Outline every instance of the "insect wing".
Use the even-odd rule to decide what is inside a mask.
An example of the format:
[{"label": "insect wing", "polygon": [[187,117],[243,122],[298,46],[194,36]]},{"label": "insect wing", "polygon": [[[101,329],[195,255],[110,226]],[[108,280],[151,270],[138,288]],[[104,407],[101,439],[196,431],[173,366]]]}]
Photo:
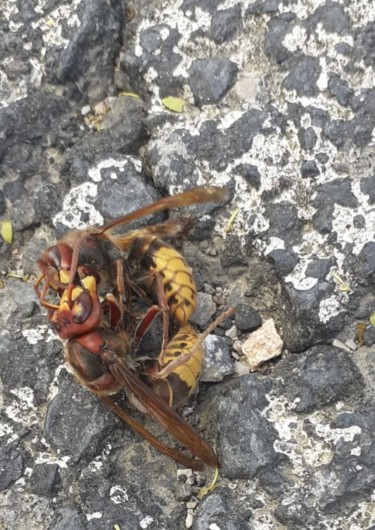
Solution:
[{"label": "insect wing", "polygon": [[161,442],[140,424],[130,416],[121,408],[109,398],[104,396],[101,396],[102,401],[110,408],[124,421],[137,433],[162,453],[168,456],[186,467],[191,468],[198,471],[202,470],[203,466],[201,461],[193,459],[174,449],[169,447]]},{"label": "insect wing", "polygon": [[173,436],[195,455],[208,465],[214,467],[218,467],[219,463],[216,455],[213,450],[203,438],[178,414],[169,405],[153,392],[130,370],[118,359],[115,363],[109,365],[110,372],[133,393],[135,397],[154,418]]},{"label": "insect wing", "polygon": [[214,202],[223,202],[229,198],[229,192],[226,188],[214,187],[204,188],[206,187],[197,187],[175,195],[162,198],[149,205],[141,208],[135,211],[113,220],[99,228],[98,235],[102,234],[112,228],[124,225],[145,216],[158,212],[169,209],[192,205],[201,203]]}]

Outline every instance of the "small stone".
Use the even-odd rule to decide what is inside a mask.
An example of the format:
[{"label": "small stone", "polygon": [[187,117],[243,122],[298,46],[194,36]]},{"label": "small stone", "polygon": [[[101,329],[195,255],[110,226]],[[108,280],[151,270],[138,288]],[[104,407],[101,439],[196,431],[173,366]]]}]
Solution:
[{"label": "small stone", "polygon": [[307,177],[313,178],[319,175],[321,173],[320,172],[315,161],[313,160],[306,160],[302,162],[301,169],[301,176],[304,178],[309,178]]},{"label": "small stone", "polygon": [[175,496],[178,501],[186,501],[190,499],[192,494],[192,487],[186,483],[179,483],[176,488]]},{"label": "small stone", "polygon": [[197,299],[197,303],[196,308],[190,319],[193,323],[201,327],[206,326],[216,311],[216,306],[211,295],[203,292],[198,292]]},{"label": "small stone", "polygon": [[248,364],[243,362],[235,361],[234,366],[234,374],[240,377],[241,376],[248,374],[250,372],[250,368]]},{"label": "small stone", "polygon": [[279,273],[285,276],[291,273],[295,267],[299,260],[298,256],[294,252],[283,249],[275,249],[270,252],[266,257],[268,262],[272,264]]},{"label": "small stone", "polygon": [[247,358],[251,371],[255,371],[259,365],[263,364],[264,362],[280,355],[283,347],[283,343],[279,335],[276,330],[273,319],[268,319],[257,331],[253,332],[243,344],[242,348],[244,354]]},{"label": "small stone", "polygon": [[366,346],[370,347],[374,345],[375,343],[375,327],[373,326],[369,326],[364,332],[364,341]]},{"label": "small stone", "polygon": [[23,475],[24,467],[24,456],[18,447],[18,443],[14,442],[3,446],[0,450],[0,491],[5,490],[15,482]]},{"label": "small stone", "polygon": [[216,57],[201,59],[195,60],[190,68],[188,82],[193,93],[196,105],[201,106],[206,104],[215,103],[219,101],[231,87],[235,82],[238,69],[237,65],[226,58]]},{"label": "small stone", "polygon": [[36,495],[46,497],[54,497],[56,494],[59,486],[61,482],[59,471],[59,466],[56,464],[35,464],[30,480],[31,484],[31,491]]},{"label": "small stone", "polygon": [[238,304],[236,307],[235,320],[235,324],[239,330],[245,332],[249,331],[253,331],[263,324],[261,318],[255,309],[245,304]]},{"label": "small stone", "polygon": [[317,84],[318,79],[321,72],[321,66],[319,65],[319,61],[316,57],[308,56],[295,56],[288,61],[289,74],[284,78],[282,85],[288,90],[295,90],[298,96],[314,96],[318,94],[319,90]]},{"label": "small stone", "polygon": [[225,332],[225,336],[226,336],[232,339],[232,340],[236,338],[237,336],[237,328],[234,324],[233,326],[232,326]]},{"label": "small stone", "polygon": [[227,376],[232,374],[233,370],[233,365],[230,354],[230,349],[225,338],[211,334],[204,341],[205,352],[204,361],[204,365],[200,380],[206,382],[215,382],[222,381]]}]

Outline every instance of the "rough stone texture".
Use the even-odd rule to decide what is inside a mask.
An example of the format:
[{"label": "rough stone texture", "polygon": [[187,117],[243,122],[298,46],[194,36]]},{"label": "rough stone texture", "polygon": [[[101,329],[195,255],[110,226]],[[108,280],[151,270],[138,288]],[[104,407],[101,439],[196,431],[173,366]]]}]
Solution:
[{"label": "rough stone texture", "polygon": [[[190,0],[125,3],[117,0],[31,2],[3,0],[0,4],[0,220],[11,219],[14,236],[11,246],[0,238],[0,351],[1,527],[58,530],[120,528],[185,528],[185,522],[196,528],[328,528],[332,530],[353,530],[375,527],[373,449],[375,377],[373,366],[374,332],[368,318],[374,312],[375,256],[375,160],[373,146],[375,115],[375,23],[373,2],[314,1],[309,2]],[[45,311],[40,311],[29,277],[40,254],[68,229],[103,223],[158,198],[197,185],[226,185],[231,196],[225,205],[204,205],[143,219],[125,229],[161,221],[169,216],[192,216],[198,220],[181,248],[207,301],[197,321],[202,331],[222,308],[238,304],[236,328],[231,318],[210,336],[213,358],[223,351],[224,362],[211,363],[211,376],[223,381],[202,384],[188,419],[219,452],[223,472],[215,491],[193,507],[199,485],[210,482],[210,472],[189,475],[184,488],[176,479],[176,465],[133,434],[62,370],[63,348],[48,325]],[[252,308],[263,321],[273,318],[286,346],[281,358],[263,365],[260,372],[233,378],[230,337],[247,332],[250,318],[243,307]],[[159,101],[168,95],[185,99],[184,112],[171,113]],[[174,444],[148,417],[131,412],[166,443]],[[335,338],[344,350],[330,346]],[[132,410],[120,394],[119,402]]]},{"label": "rough stone texture", "polygon": [[235,82],[235,77],[237,72],[237,68],[235,64],[225,58],[217,57],[194,61],[189,72],[190,75],[189,80],[190,87],[193,93],[195,101],[198,106],[218,102]]}]

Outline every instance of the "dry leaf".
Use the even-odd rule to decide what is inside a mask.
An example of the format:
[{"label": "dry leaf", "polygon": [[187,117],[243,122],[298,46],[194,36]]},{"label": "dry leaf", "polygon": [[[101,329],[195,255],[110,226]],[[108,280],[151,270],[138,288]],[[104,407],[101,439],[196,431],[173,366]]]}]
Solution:
[{"label": "dry leaf", "polygon": [[1,236],[6,243],[11,244],[13,235],[11,221],[7,220],[3,220],[1,224]]},{"label": "dry leaf", "polygon": [[370,321],[371,326],[375,326],[375,312],[374,312],[370,315],[369,319],[369,323]]},{"label": "dry leaf", "polygon": [[367,327],[367,323],[360,322],[358,323],[357,323],[355,327],[356,329],[356,333],[358,342],[360,345],[364,345],[365,342],[364,337],[364,333]]},{"label": "dry leaf", "polygon": [[161,100],[163,106],[167,108],[167,109],[175,112],[180,113],[183,111],[185,105],[185,101],[183,99],[174,97],[166,97]]},{"label": "dry leaf", "polygon": [[275,327],[273,319],[268,319],[262,326],[262,327],[252,333],[245,341],[242,346],[243,353],[246,357],[250,367],[250,371],[254,371],[264,362],[280,355],[283,347],[283,343]]}]

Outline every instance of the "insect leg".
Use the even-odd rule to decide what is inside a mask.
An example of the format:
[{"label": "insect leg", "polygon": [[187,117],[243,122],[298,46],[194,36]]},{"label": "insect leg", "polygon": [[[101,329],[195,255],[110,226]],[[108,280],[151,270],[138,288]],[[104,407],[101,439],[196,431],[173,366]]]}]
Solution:
[{"label": "insect leg", "polygon": [[[230,308],[217,317],[214,322],[212,322],[206,330],[198,336],[196,341],[194,345],[189,352],[189,353],[181,355],[177,358],[169,363],[165,366],[156,374],[155,378],[166,378],[180,366],[188,362],[190,358],[194,355],[201,346],[206,337],[219,325],[228,317],[234,314],[236,308],[230,307]],[[163,367],[162,363],[159,364]]]}]

